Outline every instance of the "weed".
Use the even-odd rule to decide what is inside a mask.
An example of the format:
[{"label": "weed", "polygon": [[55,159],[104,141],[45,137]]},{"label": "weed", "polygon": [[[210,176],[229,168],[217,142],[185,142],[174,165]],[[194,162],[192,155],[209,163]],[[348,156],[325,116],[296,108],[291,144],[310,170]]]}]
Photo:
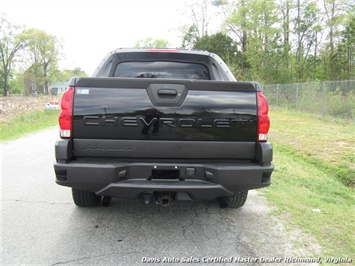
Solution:
[{"label": "weed", "polygon": [[12,118],[6,122],[1,123],[0,126],[1,136],[0,141],[11,140],[18,138],[26,134],[46,128],[57,125],[58,121],[58,117],[59,111],[51,110],[42,110],[40,111],[34,111],[23,114],[17,116]]},{"label": "weed", "polygon": [[287,213],[290,217],[288,223],[302,227],[304,231],[316,237],[323,248],[322,255],[326,256],[349,257],[355,258],[355,240],[353,236],[355,221],[355,199],[354,186],[355,174],[353,166],[354,160],[354,124],[339,124],[332,122],[324,122],[309,115],[299,115],[271,111],[272,128],[270,140],[274,148],[274,158],[275,170],[272,176],[273,184],[269,187],[262,190],[270,201],[276,205],[280,213]]}]

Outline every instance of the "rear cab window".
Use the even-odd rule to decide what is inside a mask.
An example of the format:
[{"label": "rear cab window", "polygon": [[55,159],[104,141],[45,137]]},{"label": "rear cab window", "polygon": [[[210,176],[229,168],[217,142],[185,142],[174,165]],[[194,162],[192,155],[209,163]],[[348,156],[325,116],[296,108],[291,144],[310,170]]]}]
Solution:
[{"label": "rear cab window", "polygon": [[210,80],[211,78],[208,69],[205,65],[196,63],[177,62],[161,61],[138,61],[134,62],[122,62],[117,65],[113,74],[113,77],[135,78],[139,78],[180,79],[187,79]]}]

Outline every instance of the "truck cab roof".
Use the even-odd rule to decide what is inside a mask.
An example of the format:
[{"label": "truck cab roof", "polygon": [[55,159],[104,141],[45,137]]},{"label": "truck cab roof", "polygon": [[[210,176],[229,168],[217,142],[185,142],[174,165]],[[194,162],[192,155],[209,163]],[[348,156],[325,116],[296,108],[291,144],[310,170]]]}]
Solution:
[{"label": "truck cab roof", "polygon": [[124,62],[164,62],[191,63],[203,65],[207,68],[210,74],[210,80],[233,81],[237,81],[230,71],[228,67],[218,55],[207,51],[197,50],[193,50],[170,48],[119,48],[108,53],[101,62],[92,76],[95,77],[114,77],[115,70],[118,65]]}]

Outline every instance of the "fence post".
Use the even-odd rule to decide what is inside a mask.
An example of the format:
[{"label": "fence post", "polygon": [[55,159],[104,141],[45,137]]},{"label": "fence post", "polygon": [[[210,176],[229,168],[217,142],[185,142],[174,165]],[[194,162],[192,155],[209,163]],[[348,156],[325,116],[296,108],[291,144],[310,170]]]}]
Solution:
[{"label": "fence post", "polygon": [[322,120],[324,120],[325,114],[325,106],[326,90],[325,81],[323,81],[322,84]]},{"label": "fence post", "polygon": [[297,83],[296,88],[296,113],[300,112],[299,111],[299,83]]},{"label": "fence post", "polygon": [[277,107],[279,107],[279,85],[278,83],[276,89],[277,87]]}]

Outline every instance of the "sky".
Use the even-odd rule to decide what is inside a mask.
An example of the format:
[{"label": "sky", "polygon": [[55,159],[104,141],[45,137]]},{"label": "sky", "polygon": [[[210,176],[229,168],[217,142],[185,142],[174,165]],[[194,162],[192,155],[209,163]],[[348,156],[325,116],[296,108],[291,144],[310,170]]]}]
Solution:
[{"label": "sky", "polygon": [[181,26],[192,23],[185,14],[185,0],[58,0],[0,0],[0,13],[5,13],[8,20],[14,24],[25,25],[27,29],[32,28],[44,30],[49,34],[54,35],[62,41],[64,58],[59,64],[60,69],[72,69],[79,67],[91,75],[107,53],[117,48],[126,47],[134,47],[137,41],[151,37],[155,39],[165,39],[169,41],[171,47],[181,47]]}]

